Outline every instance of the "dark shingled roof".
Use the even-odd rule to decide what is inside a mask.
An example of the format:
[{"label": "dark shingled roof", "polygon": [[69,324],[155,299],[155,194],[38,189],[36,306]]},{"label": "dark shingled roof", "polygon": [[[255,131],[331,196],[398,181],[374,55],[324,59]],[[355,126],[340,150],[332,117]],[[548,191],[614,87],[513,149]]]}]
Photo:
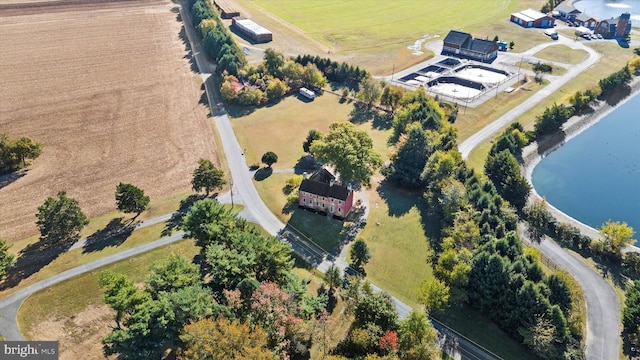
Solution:
[{"label": "dark shingled roof", "polygon": [[485,54],[487,54],[493,51],[497,50],[497,45],[492,41],[480,39],[473,39],[471,43],[470,49],[474,51],[479,52]]},{"label": "dark shingled roof", "polygon": [[331,185],[331,181],[335,181],[335,177],[325,169],[321,169],[308,178],[302,181],[299,189],[301,191],[345,201],[348,197],[350,191],[344,186],[336,184]]},{"label": "dark shingled roof", "polygon": [[462,47],[464,43],[468,40],[472,38],[470,34],[467,33],[454,30],[451,30],[445,38],[444,43],[456,44]]},{"label": "dark shingled roof", "polygon": [[582,13],[576,17],[576,20],[579,21],[586,22],[593,19],[593,20],[597,20],[594,17],[585,13]]},{"label": "dark shingled roof", "polygon": [[570,5],[562,4],[560,5],[558,5],[554,10],[561,12],[569,13],[573,12],[577,10],[579,12],[576,8]]}]

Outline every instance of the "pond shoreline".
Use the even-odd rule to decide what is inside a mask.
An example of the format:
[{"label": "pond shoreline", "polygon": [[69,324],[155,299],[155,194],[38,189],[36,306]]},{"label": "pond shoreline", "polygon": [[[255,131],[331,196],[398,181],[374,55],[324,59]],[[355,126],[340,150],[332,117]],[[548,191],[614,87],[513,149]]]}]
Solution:
[{"label": "pond shoreline", "polygon": [[[592,108],[594,112],[584,115],[571,117],[562,127],[561,130],[549,135],[544,136],[541,141],[535,141],[524,148],[522,153],[523,167],[524,175],[532,187],[531,193],[529,199],[529,203],[543,198],[537,192],[532,181],[532,177],[533,171],[542,159],[604,118],[619,107],[637,95],[640,90],[640,78],[635,77],[629,85],[631,89],[630,93],[614,105],[610,105],[603,101],[598,101]],[[547,202],[546,204],[548,209],[557,221],[566,223],[577,227],[581,233],[594,239],[599,239],[600,236],[598,230],[588,225],[581,222],[551,205]]]}]

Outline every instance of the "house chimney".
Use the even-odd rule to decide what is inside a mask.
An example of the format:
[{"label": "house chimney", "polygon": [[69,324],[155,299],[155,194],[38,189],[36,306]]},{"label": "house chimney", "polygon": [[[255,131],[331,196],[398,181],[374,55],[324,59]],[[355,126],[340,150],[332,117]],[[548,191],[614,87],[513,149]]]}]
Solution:
[{"label": "house chimney", "polygon": [[330,179],[329,186],[330,184],[330,188],[331,187],[334,185],[335,181],[334,179]]},{"label": "house chimney", "polygon": [[308,174],[307,174],[306,170],[304,173],[303,171],[302,177],[303,175],[303,179],[307,179]]}]

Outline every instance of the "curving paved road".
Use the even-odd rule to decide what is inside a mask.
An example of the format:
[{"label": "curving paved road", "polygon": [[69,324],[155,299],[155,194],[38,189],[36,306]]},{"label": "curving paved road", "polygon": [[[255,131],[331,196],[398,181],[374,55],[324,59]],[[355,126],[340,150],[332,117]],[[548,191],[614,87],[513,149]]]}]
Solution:
[{"label": "curving paved road", "polygon": [[[233,196],[234,200],[245,205],[241,215],[249,220],[261,224],[270,234],[277,234],[284,228],[284,224],[270,212],[255,189],[241,148],[235,136],[229,120],[220,103],[214,100],[210,90],[212,65],[201,58],[200,45],[192,42],[193,36],[189,17],[180,9],[194,57],[204,82],[207,94],[223,144],[233,181],[231,194],[222,195],[221,200],[229,200]],[[587,298],[589,315],[586,353],[589,359],[616,359],[619,346],[618,327],[618,311],[611,315],[604,309],[617,307],[617,298],[607,283],[600,279],[598,275],[552,242],[544,241],[539,246],[543,253],[572,273],[584,288]],[[71,269],[23,289],[0,301],[0,310],[4,315],[0,320],[0,332],[6,339],[15,340],[24,339],[17,326],[16,318],[18,309],[24,300],[30,295],[54,284],[114,262],[163,246],[182,239],[183,232]],[[573,68],[564,75],[505,116],[501,117],[461,144],[459,149],[465,158],[473,147],[486,139],[506,124],[525,112],[578,73],[585,70],[596,62],[600,56],[594,51],[587,48],[589,59]],[[441,344],[455,359],[492,359],[497,358],[437,324],[441,335]],[[410,307],[394,298],[400,316],[404,317],[411,311]],[[318,268],[324,269],[330,264],[325,252],[315,249],[316,255],[325,255]],[[305,252],[300,247],[309,246],[305,244],[292,244],[295,252]],[[161,217],[147,222],[147,226],[167,219]],[[343,268],[347,264],[340,261],[339,265]],[[374,286],[377,291],[382,290]]]},{"label": "curving paved road", "polygon": [[[529,241],[554,263],[568,272],[580,285],[585,293],[587,309],[587,336],[585,352],[585,358],[597,360],[610,359],[618,359],[620,346],[620,314],[619,299],[609,284],[598,274],[581,261],[574,257],[552,240],[546,239],[538,243]],[[526,239],[526,232],[522,231],[524,226],[520,224],[521,236]]]},{"label": "curving paved road", "polygon": [[554,42],[541,44],[523,53],[501,54],[500,57],[509,56],[514,57],[517,62],[523,59],[531,59],[532,55],[549,46],[560,44],[565,45],[573,49],[578,49],[586,51],[589,55],[588,59],[576,65],[569,67],[564,75],[557,77],[549,84],[524,101],[519,105],[480,130],[459,144],[458,148],[464,160],[466,159],[471,151],[481,143],[488,139],[502,128],[524,114],[548,96],[562,87],[566,83],[582,72],[587,70],[597,62],[601,55],[594,50],[579,42],[560,35],[558,40]]},{"label": "curving paved road", "polygon": [[[242,203],[245,207],[240,215],[249,220],[258,223],[273,235],[278,235],[285,226],[264,204],[253,184],[251,173],[247,167],[243,152],[236,138],[228,118],[221,104],[214,100],[209,88],[211,79],[210,75],[213,65],[203,59],[200,50],[200,44],[191,42],[195,38],[189,18],[180,6],[180,12],[183,19],[194,58],[204,82],[207,95],[223,144],[233,181],[230,192],[220,196],[219,201]],[[25,340],[17,324],[17,313],[20,306],[28,296],[55,284],[101,267],[169,244],[181,240],[185,234],[181,232],[176,234],[71,269],[34,284],[0,300],[0,312],[4,315],[0,320],[0,333],[6,340]],[[499,358],[440,324],[435,325],[440,332],[440,345],[453,359],[467,359],[471,360],[482,359],[491,360]],[[346,252],[342,252],[334,262],[330,262],[326,252],[302,242],[298,243],[294,241],[292,245],[295,253],[314,256],[322,258],[317,268],[323,270],[335,262],[343,271],[347,265],[345,260]],[[413,309],[396,298],[392,298],[402,319]],[[138,224],[136,228],[146,227],[169,219],[172,214],[167,214]],[[380,293],[381,289],[372,284],[373,290]],[[85,242],[79,242],[74,248],[82,247]]]}]

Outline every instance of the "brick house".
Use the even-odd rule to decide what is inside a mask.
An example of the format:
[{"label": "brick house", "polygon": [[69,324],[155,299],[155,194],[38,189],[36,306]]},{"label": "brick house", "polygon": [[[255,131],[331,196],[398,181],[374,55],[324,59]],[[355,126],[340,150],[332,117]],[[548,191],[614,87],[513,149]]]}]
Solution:
[{"label": "brick house", "polygon": [[620,17],[616,18],[606,19],[599,22],[594,29],[594,33],[599,34],[606,38],[627,38],[630,34],[631,28],[630,13],[623,13]]},{"label": "brick house", "polygon": [[335,176],[325,169],[321,169],[302,181],[298,193],[300,207],[311,209],[336,217],[343,218],[348,214],[353,205],[353,192],[351,188],[337,183]]}]

